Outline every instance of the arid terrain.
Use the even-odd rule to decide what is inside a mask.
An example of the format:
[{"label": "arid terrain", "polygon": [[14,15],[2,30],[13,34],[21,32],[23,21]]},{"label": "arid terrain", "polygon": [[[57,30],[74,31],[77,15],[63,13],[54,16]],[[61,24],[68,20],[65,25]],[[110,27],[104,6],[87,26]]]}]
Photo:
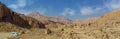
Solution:
[{"label": "arid terrain", "polygon": [[[70,20],[66,18],[62,17],[51,17],[38,14],[40,13],[34,12],[27,15],[22,14],[15,12],[11,10],[5,5],[2,3],[0,3],[0,39],[120,39],[120,9],[116,10],[115,10],[104,15],[100,17],[93,18],[89,18],[84,20],[85,19],[81,20]],[[17,38],[11,36],[10,32],[11,33],[12,32],[18,32],[19,34]]]}]

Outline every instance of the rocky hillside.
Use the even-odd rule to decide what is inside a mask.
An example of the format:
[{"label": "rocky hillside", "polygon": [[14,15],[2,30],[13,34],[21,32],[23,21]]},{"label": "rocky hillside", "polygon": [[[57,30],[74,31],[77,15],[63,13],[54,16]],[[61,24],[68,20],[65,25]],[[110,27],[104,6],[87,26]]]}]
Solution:
[{"label": "rocky hillside", "polygon": [[[13,28],[12,27],[16,27],[16,29],[13,30],[17,30],[18,27],[19,30],[19,26],[21,28],[31,29],[32,28],[45,28],[45,25],[38,21],[30,17],[28,17],[22,14],[19,14],[11,10],[2,3],[0,3],[0,22],[1,26],[0,27],[1,28],[0,30],[0,31],[4,31],[6,31],[7,29],[8,26],[11,27],[11,28],[12,29],[8,29],[8,30],[12,30]],[[3,26],[4,27],[6,27],[6,29],[4,30],[3,30]],[[8,24],[9,25],[7,25],[7,24]],[[11,25],[12,26],[10,26],[10,25]]]}]

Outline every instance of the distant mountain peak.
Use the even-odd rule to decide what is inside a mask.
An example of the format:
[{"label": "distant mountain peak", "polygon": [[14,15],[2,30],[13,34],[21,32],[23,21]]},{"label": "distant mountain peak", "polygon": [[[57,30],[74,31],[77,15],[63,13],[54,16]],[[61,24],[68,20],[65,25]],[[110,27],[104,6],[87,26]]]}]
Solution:
[{"label": "distant mountain peak", "polygon": [[36,19],[40,21],[47,20],[48,20],[60,23],[65,24],[71,23],[71,20],[68,19],[62,16],[52,17],[39,14],[41,13],[35,12],[31,12],[33,13],[28,14],[28,16]]}]

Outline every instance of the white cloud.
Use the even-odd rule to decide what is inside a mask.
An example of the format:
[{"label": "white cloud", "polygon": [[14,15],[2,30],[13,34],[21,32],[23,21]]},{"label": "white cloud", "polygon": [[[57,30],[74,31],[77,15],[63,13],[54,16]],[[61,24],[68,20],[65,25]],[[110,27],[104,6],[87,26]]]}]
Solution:
[{"label": "white cloud", "polygon": [[27,1],[25,0],[15,0],[17,1],[16,4],[11,4],[7,6],[14,9],[22,8],[20,7],[25,7],[27,5]]},{"label": "white cloud", "polygon": [[81,15],[89,15],[93,13],[93,9],[89,7],[83,7],[85,8],[81,8],[80,13],[81,11]]},{"label": "white cloud", "polygon": [[[24,9],[24,7],[28,6],[28,5],[32,5],[34,3],[34,0],[16,0],[16,1],[15,0],[13,4],[9,4],[8,7],[15,11],[15,12],[18,12],[18,13],[28,14],[28,13],[35,11],[35,10],[32,9],[32,10],[30,9],[30,10]],[[38,11],[38,12],[40,12]],[[37,11],[37,10],[36,10]]]},{"label": "white cloud", "polygon": [[110,0],[106,2],[104,1],[105,6],[110,10],[112,10],[120,8],[120,0]]},{"label": "white cloud", "polygon": [[70,8],[65,8],[62,14],[64,16],[68,15],[73,16],[75,14],[75,10],[74,10]]},{"label": "white cloud", "polygon": [[8,7],[15,9],[19,8],[18,7],[17,5],[13,4],[9,5]]},{"label": "white cloud", "polygon": [[101,9],[102,11],[102,7],[84,7],[80,9],[80,10],[81,15],[90,15],[98,13]]},{"label": "white cloud", "polygon": [[120,8],[120,0],[105,0],[107,1],[103,0],[104,1],[104,5],[102,6],[103,5],[94,7],[86,6],[81,8],[80,11],[81,15],[93,15],[94,14],[104,12],[102,13],[107,12],[106,10],[108,9],[108,12],[110,10],[114,10]]},{"label": "white cloud", "polygon": [[93,10],[98,11],[99,11],[105,8],[103,7],[97,7]]},{"label": "white cloud", "polygon": [[26,0],[18,0],[18,6],[22,7],[26,6],[27,3]]}]

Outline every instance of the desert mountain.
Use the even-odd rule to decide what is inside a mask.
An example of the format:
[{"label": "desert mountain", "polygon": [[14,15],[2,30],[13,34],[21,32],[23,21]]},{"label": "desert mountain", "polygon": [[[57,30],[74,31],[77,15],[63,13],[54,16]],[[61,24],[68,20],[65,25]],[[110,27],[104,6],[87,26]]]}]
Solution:
[{"label": "desert mountain", "polygon": [[[9,25],[9,28],[11,28],[12,31],[12,27],[15,27],[19,29],[20,26],[21,28],[31,29],[31,28],[45,28],[44,24],[42,24],[41,22],[38,22],[38,21],[30,17],[28,17],[22,14],[17,13],[9,9],[6,5],[4,5],[3,3],[0,3],[0,24],[2,25],[0,27],[6,27],[6,30]],[[4,29],[0,29],[0,31]],[[14,26],[12,26],[13,24]],[[11,24],[11,27],[10,27]],[[7,25],[7,24],[9,24]],[[9,29],[8,29],[9,30]],[[16,30],[17,30],[17,29]]]},{"label": "desert mountain", "polygon": [[73,21],[71,20],[70,20],[64,17],[59,16],[57,17],[51,17],[42,15],[38,12],[35,12],[28,14],[28,16],[36,19],[40,21],[47,21],[45,20],[49,21],[47,20],[52,21],[58,23],[65,24],[69,24]]}]

